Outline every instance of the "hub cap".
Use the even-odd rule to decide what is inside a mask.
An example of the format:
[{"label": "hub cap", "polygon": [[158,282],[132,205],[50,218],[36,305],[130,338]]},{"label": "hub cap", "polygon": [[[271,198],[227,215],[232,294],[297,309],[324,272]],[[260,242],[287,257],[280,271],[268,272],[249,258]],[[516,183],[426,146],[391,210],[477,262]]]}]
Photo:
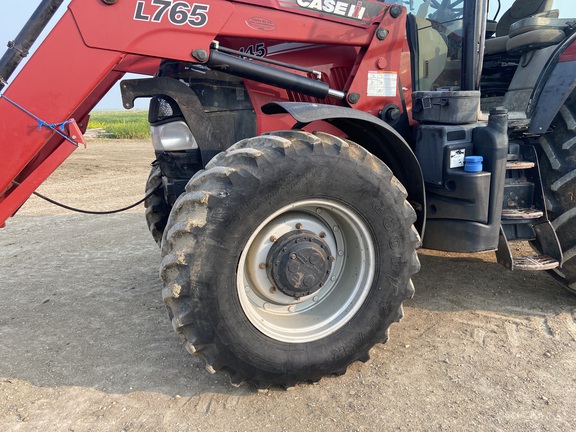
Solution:
[{"label": "hub cap", "polygon": [[345,325],[361,307],[369,292],[373,281],[375,264],[375,252],[370,232],[363,220],[356,212],[339,202],[322,199],[300,201],[284,207],[275,212],[259,225],[247,242],[239,261],[237,275],[237,289],[241,306],[246,316],[257,329],[267,336],[280,341],[294,343],[310,342],[327,336]]},{"label": "hub cap", "polygon": [[330,254],[330,248],[321,238],[310,231],[297,230],[286,233],[274,243],[268,254],[266,265],[269,279],[275,287],[285,294],[297,298],[308,295],[320,289],[328,279],[331,268],[331,263],[334,259]]}]

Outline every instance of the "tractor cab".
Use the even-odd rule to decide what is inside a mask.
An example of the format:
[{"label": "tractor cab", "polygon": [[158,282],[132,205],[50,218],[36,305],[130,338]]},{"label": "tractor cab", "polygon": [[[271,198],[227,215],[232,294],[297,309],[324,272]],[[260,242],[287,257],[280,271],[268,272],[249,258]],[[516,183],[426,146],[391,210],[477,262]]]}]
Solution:
[{"label": "tractor cab", "polygon": [[[564,44],[570,44],[575,26],[575,18],[559,18],[563,16],[575,15],[572,10],[557,10],[554,0],[414,0],[406,1],[388,0],[387,3],[401,3],[408,9],[407,37],[410,47],[412,62],[412,91],[480,91],[482,111],[486,113],[495,106],[505,106],[510,113],[509,117],[515,127],[524,128],[529,126],[534,107],[532,99],[539,96],[539,86],[544,84],[547,78],[540,73]],[[531,130],[538,133],[542,131],[534,126]]]},{"label": "tractor cab", "polygon": [[486,0],[413,0],[401,2],[391,0],[386,3],[403,3],[408,9],[407,35],[412,59],[412,86],[414,91],[436,91],[440,89],[458,91],[477,90],[479,85],[478,79],[479,71],[478,48],[482,46],[484,41],[483,26],[486,19]]},{"label": "tractor cab", "polygon": [[[515,72],[509,66],[517,66],[517,61],[523,53],[556,45],[566,38],[566,28],[570,26],[570,20],[559,19],[559,9],[553,9],[553,0],[414,0],[406,1],[388,0],[387,4],[402,3],[407,7],[409,15],[407,34],[413,60],[413,89],[419,91],[433,91],[443,88],[458,90],[479,90],[482,75],[483,96],[500,95],[507,91],[506,80],[494,76],[494,70],[509,62],[507,72]],[[482,72],[482,64],[489,69],[487,77]]]}]

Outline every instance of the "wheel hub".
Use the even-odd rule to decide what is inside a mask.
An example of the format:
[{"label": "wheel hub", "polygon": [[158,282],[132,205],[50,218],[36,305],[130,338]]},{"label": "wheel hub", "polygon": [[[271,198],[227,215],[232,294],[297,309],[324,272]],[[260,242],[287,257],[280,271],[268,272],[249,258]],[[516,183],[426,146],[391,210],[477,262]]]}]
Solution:
[{"label": "wheel hub", "polygon": [[297,298],[309,295],[321,289],[329,277],[334,259],[327,243],[319,236],[310,231],[302,230],[297,230],[286,233],[277,240],[268,252],[266,265],[268,276],[278,290],[287,295]]}]

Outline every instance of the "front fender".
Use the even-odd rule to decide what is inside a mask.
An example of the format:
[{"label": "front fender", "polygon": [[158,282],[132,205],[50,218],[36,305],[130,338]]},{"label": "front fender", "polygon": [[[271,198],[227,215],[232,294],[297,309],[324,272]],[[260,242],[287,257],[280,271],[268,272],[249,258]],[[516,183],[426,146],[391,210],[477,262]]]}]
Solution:
[{"label": "front fender", "polygon": [[315,121],[324,121],[339,129],[351,140],[362,146],[379,158],[389,167],[408,192],[408,200],[413,207],[417,215],[416,228],[423,237],[425,225],[425,194],[423,177],[420,165],[412,150],[400,134],[385,122],[365,112],[343,107],[319,104],[294,102],[275,102],[267,104],[262,107],[262,112],[269,115],[276,114],[289,114],[298,122],[295,126],[299,128]]},{"label": "front fender", "polygon": [[134,79],[122,80],[121,87],[123,106],[127,109],[133,108],[135,99],[142,97],[151,97],[162,95],[172,98],[178,105],[192,133],[199,145],[204,163],[220,152],[226,149],[226,145],[221,135],[221,131],[215,129],[205,113],[204,108],[195,92],[187,85],[177,79],[166,77],[153,77],[155,78]]}]

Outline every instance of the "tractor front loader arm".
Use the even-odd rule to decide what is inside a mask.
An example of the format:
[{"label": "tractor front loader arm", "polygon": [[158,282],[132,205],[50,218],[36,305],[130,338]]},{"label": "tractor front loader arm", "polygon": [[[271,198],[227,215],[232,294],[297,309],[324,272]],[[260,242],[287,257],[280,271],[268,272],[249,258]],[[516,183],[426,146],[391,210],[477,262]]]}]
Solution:
[{"label": "tractor front loader arm", "polygon": [[[143,1],[73,0],[60,20],[14,79],[10,81],[8,76],[16,67],[25,50],[14,51],[14,43],[3,58],[4,64],[2,82],[10,84],[0,97],[0,226],[4,225],[7,218],[13,215],[39,185],[72,153],[82,138],[81,131],[86,125],[89,112],[118,80],[127,72],[133,72],[154,75],[162,57],[190,61],[190,51],[196,47],[208,50],[211,42],[230,14],[232,6],[226,2],[204,1],[186,12],[191,23],[185,27],[172,22],[178,15],[168,10],[161,13],[151,0]],[[38,8],[56,9],[62,0],[44,0]],[[210,15],[207,23],[208,12],[214,3],[219,3],[218,14]],[[29,22],[27,26],[39,34],[38,24]],[[193,19],[200,19],[200,27]],[[36,13],[30,21],[38,18]]]},{"label": "tractor front loader arm", "polygon": [[42,123],[62,123],[73,118],[78,119],[80,127],[86,126],[83,122],[90,110],[123,74],[113,70],[124,57],[122,53],[92,49],[85,46],[80,37],[71,14],[67,13],[0,98],[0,143],[1,147],[0,166],[0,225],[15,212],[29,196],[73,151],[82,136],[69,125],[64,135],[69,135],[70,141]]}]

